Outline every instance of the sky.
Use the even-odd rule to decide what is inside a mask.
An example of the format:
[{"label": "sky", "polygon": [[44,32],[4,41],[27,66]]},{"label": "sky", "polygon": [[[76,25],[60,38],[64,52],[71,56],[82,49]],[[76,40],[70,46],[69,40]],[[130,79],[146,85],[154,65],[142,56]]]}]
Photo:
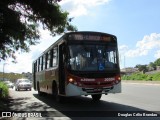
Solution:
[{"label": "sky", "polygon": [[[108,33],[117,36],[119,53],[120,59],[120,68],[129,67],[134,67],[138,64],[144,65],[154,61],[160,57],[160,12],[159,14],[160,9],[159,4],[160,6],[160,0],[63,0],[59,3],[63,11],[69,11],[69,17],[74,17],[72,24],[76,26],[79,31],[95,31]],[[12,72],[17,73],[28,72],[32,72],[32,62],[46,49],[61,36],[52,37],[49,32],[50,31],[40,29],[41,35],[40,43],[35,46],[31,46],[31,49],[29,53],[23,53],[17,52],[16,57],[17,55],[17,63],[15,64],[11,62],[11,59],[6,59],[8,60],[0,62],[0,71],[3,71],[3,67],[5,72]]]}]

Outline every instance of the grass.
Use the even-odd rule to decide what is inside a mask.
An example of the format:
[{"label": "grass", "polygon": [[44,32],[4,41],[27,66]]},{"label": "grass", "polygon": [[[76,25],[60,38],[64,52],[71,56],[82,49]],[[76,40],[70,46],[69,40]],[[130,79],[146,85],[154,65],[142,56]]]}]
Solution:
[{"label": "grass", "polygon": [[145,74],[138,72],[136,73],[134,73],[130,75],[124,75],[122,76],[122,80],[134,80],[147,81],[160,81],[160,73],[149,74]]}]

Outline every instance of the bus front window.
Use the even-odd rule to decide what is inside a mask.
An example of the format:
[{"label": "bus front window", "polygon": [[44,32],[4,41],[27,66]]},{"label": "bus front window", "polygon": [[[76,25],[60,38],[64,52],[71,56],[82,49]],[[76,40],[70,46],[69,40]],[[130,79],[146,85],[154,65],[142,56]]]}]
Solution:
[{"label": "bus front window", "polygon": [[117,47],[114,45],[111,46],[107,45],[69,45],[70,56],[69,61],[70,66],[71,70],[78,71],[103,71],[111,69],[113,69],[117,68],[118,63],[116,62],[118,61],[117,54]]}]

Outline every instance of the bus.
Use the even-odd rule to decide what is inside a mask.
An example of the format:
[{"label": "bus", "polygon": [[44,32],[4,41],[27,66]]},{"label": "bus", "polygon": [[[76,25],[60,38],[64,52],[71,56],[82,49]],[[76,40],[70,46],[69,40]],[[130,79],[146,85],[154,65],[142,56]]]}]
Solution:
[{"label": "bus", "polygon": [[39,95],[41,95],[45,93],[53,95],[57,101],[61,102],[65,100],[65,98],[72,96],[79,96],[83,95],[86,96],[91,95],[93,101],[100,101],[102,94],[106,95],[110,93],[121,93],[121,81],[118,50],[117,40],[116,36],[107,33],[88,31],[79,31],[77,32],[70,32],[66,33],[48,48],[34,61],[32,66],[33,70],[32,69],[33,75],[33,85],[35,90],[37,90]]}]

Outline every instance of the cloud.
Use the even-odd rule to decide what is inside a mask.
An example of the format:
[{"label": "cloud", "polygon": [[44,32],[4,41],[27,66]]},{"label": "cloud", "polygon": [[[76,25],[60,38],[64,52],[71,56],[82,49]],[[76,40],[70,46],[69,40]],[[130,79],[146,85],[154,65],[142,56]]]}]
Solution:
[{"label": "cloud", "polygon": [[108,4],[111,0],[64,0],[59,3],[62,7],[63,8],[69,12],[71,17],[77,17],[90,14],[91,13],[90,8],[93,8],[97,6]]},{"label": "cloud", "polygon": [[17,52],[16,57],[17,55],[16,61],[19,63],[15,63],[17,64],[11,62],[11,59],[9,59],[5,62],[8,63],[5,67],[5,71],[8,72],[22,73],[23,72],[32,72],[32,61],[31,57],[32,57],[30,53],[24,53],[19,55]]},{"label": "cloud", "polygon": [[154,56],[156,59],[160,58],[160,50],[156,51],[156,52]]},{"label": "cloud", "polygon": [[[124,49],[125,48],[126,48],[125,53],[124,53],[126,57],[136,57],[149,55],[147,54],[152,50],[157,49],[155,48],[160,49],[160,32],[159,34],[157,33],[152,33],[149,35],[147,35],[143,37],[143,39],[137,42],[136,47],[135,49],[128,49],[127,46],[123,45],[119,47]],[[160,50],[156,51],[158,52],[152,53],[156,55],[153,56],[157,58],[160,57]],[[121,48],[120,51],[121,53]]]},{"label": "cloud", "polygon": [[150,34],[152,35],[148,35],[144,36],[143,40],[139,41],[138,41],[136,46],[137,48],[141,48],[143,50],[148,49],[146,50],[150,50],[156,47],[160,47],[160,34],[154,33]]},{"label": "cloud", "polygon": [[123,45],[119,46],[120,55],[121,54],[125,54],[128,49],[128,46],[126,45]]}]

